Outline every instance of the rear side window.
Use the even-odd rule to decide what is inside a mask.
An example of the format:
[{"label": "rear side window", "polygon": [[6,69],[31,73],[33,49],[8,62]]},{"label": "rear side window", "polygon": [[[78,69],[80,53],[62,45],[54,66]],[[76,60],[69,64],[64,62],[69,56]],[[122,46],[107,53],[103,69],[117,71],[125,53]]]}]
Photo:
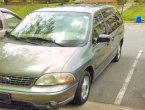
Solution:
[{"label": "rear side window", "polygon": [[3,14],[9,27],[13,29],[14,28],[19,24],[21,20],[19,18],[12,14],[11,13],[3,12]]},{"label": "rear side window", "polygon": [[108,31],[109,34],[113,32],[115,30],[123,23],[119,13],[112,8],[109,8],[102,11],[103,16],[105,19]]},{"label": "rear side window", "polygon": [[96,37],[97,37],[101,34],[105,34],[106,33],[106,29],[103,18],[100,12],[96,12],[94,16],[93,25],[93,36]]},{"label": "rear side window", "polygon": [[123,21],[119,12],[115,10],[114,13],[115,11],[114,15],[115,14],[118,21],[117,21],[120,25],[123,24]]},{"label": "rear side window", "polygon": [[112,8],[108,8],[110,9],[106,9],[102,11],[102,13],[104,17],[105,18],[106,18],[112,14],[113,12]]}]

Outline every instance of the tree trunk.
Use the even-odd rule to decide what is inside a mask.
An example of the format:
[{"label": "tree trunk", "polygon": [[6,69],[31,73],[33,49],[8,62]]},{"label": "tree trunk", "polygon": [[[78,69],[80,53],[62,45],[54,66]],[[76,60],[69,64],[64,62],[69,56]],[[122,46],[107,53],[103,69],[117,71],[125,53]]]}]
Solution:
[{"label": "tree trunk", "polygon": [[5,5],[9,4],[8,3],[8,1],[6,0],[4,0]]},{"label": "tree trunk", "polygon": [[32,0],[32,5],[34,5],[34,0]]}]

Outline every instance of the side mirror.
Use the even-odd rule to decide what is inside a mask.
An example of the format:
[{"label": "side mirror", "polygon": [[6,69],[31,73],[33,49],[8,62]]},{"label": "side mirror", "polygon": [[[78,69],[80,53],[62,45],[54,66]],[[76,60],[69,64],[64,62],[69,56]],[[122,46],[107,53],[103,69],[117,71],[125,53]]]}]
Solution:
[{"label": "side mirror", "polygon": [[105,34],[101,34],[101,36],[100,34],[97,40],[98,43],[109,42],[110,40],[110,35]]}]

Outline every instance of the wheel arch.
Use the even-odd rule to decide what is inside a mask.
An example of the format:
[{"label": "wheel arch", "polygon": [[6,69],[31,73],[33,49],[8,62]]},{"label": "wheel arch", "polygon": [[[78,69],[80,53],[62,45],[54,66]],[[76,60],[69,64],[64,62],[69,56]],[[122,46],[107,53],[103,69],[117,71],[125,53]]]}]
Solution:
[{"label": "wheel arch", "polygon": [[122,46],[124,41],[123,37],[120,42],[122,48]]},{"label": "wheel arch", "polygon": [[94,76],[94,71],[92,66],[89,66],[84,70],[88,71],[91,77],[91,84],[93,82]]}]

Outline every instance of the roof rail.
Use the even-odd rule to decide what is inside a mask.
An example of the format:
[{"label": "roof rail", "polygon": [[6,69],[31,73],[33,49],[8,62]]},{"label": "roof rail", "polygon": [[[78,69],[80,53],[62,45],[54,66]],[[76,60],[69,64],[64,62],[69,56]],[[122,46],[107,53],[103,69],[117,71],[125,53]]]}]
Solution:
[{"label": "roof rail", "polygon": [[75,2],[73,3],[58,3],[58,6],[69,5],[76,5],[74,4],[78,5],[76,4],[80,5],[78,4],[82,5],[86,5],[84,4],[89,5],[94,5],[92,6],[99,5],[103,5],[99,3],[97,3],[93,2],[95,3],[91,3],[79,2]]}]

